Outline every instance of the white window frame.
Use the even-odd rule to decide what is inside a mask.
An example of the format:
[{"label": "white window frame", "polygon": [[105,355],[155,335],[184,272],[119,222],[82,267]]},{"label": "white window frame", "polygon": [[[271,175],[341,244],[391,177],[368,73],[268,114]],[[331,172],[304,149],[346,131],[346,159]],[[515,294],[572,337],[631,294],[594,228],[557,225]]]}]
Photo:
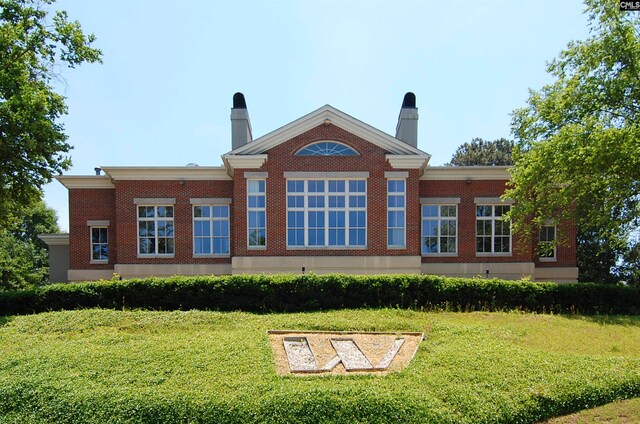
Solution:
[{"label": "white window frame", "polygon": [[[508,257],[512,256],[513,248],[513,235],[511,229],[511,221],[504,221],[502,218],[495,215],[496,207],[506,207],[511,208],[511,203],[476,203],[474,210],[476,217],[475,236],[476,256],[481,257],[485,256],[504,257]],[[478,237],[490,237],[487,235],[478,235],[478,221],[491,221],[491,252],[478,252]],[[505,235],[496,235],[496,222],[498,221],[508,222],[509,228],[509,233],[508,238],[509,244],[509,248],[508,252],[495,252],[495,242],[497,237],[506,237]],[[491,207],[491,216],[478,216],[477,211],[479,207]]]},{"label": "white window frame", "polygon": [[[107,225],[93,225],[89,227],[90,231],[90,264],[105,264],[109,262],[109,233]],[[106,245],[107,251],[106,258],[101,258],[97,259],[93,257],[94,249],[95,245]],[[94,244],[93,239],[93,229],[98,230],[105,230],[106,234],[106,242],[104,243],[99,242]]]},{"label": "white window frame", "polygon": [[[387,249],[406,249],[407,245],[407,238],[406,234],[407,222],[406,206],[407,198],[406,194],[407,190],[407,182],[406,178],[400,178],[393,176],[395,177],[388,177],[386,181],[387,195]],[[394,227],[390,227],[389,216],[389,212],[403,212],[404,217],[403,227],[396,226]],[[401,228],[403,232],[403,244],[390,244],[389,235],[390,230],[396,230]],[[393,181],[402,181],[404,185],[404,192],[389,192],[389,183]],[[391,196],[403,198],[403,206],[401,207],[396,206],[390,207],[389,204],[389,200]]]},{"label": "white window frame", "polygon": [[[246,178],[246,197],[247,213],[246,217],[247,237],[247,249],[263,250],[266,249],[268,241],[267,218],[266,206],[267,200],[267,187],[266,178]],[[261,212],[264,214],[264,244],[251,244],[251,237],[250,235],[253,228],[250,225],[250,214],[253,212]],[[262,196],[264,199],[264,207],[250,207],[250,196]],[[250,192],[249,187],[252,182],[264,182],[264,192]],[[254,227],[258,230],[262,229],[263,227]]]},{"label": "white window frame", "polygon": [[[367,178],[325,178],[320,177],[298,178],[286,178],[286,228],[287,250],[333,249],[340,250],[367,249]],[[345,245],[330,245],[330,235],[329,216],[330,212],[344,212],[345,218]],[[324,245],[309,245],[309,212],[324,212],[324,218]],[[304,245],[291,245],[289,239],[289,232],[290,228],[289,221],[289,212],[303,212],[304,227],[295,227],[295,229],[303,229]],[[364,229],[364,244],[352,245],[349,233],[351,229]],[[351,227],[349,212],[364,212],[364,227]],[[309,192],[309,181],[322,181],[325,189],[321,192]],[[309,207],[309,196],[318,196],[324,198],[324,206],[318,207]],[[330,181],[337,181],[344,182],[345,190],[338,192],[330,192],[329,187]],[[303,181],[303,192],[289,192],[289,181]],[[303,206],[290,207],[288,203],[289,196],[303,196]],[[343,196],[345,203],[343,207],[330,206],[329,198],[332,196]],[[350,206],[350,195],[364,196],[364,206]],[[351,192],[349,186],[350,181],[364,182],[364,191]]]},{"label": "white window frame", "polygon": [[[230,218],[230,205],[227,203],[200,203],[196,204],[192,204],[193,236],[193,258],[212,257],[229,257],[231,249]],[[208,207],[206,208],[222,207],[226,208],[227,212],[226,217],[216,217],[211,213],[209,217],[196,217],[195,209],[199,207]],[[226,238],[228,245],[228,252],[224,253],[214,253],[214,238]],[[208,239],[211,253],[196,253],[196,239]],[[207,222],[209,225],[210,236],[196,236],[196,222]],[[226,222],[227,236],[216,236],[214,233],[214,222]]]},{"label": "white window frame", "polygon": [[[551,223],[547,223],[540,228],[538,241],[539,243],[538,247],[539,249],[538,254],[538,258],[540,262],[557,262],[557,247],[556,243],[557,239],[557,226]],[[542,229],[553,228],[553,252],[552,256],[542,256],[542,251],[540,248],[541,244],[546,242],[542,240]]]},{"label": "white window frame", "polygon": [[[454,203],[421,203],[421,232],[420,243],[422,256],[433,257],[454,257],[458,256],[459,236],[459,217],[458,204]],[[452,252],[441,252],[441,242],[442,234],[441,230],[442,226],[442,221],[455,221],[455,236],[453,236],[455,243],[455,250]],[[438,232],[438,236],[429,236],[437,238],[437,252],[425,252],[424,250],[425,242],[424,229],[426,221],[435,221],[437,224]],[[437,217],[425,217],[423,214],[423,207],[436,207],[438,211]],[[455,216],[442,216],[442,207],[455,207]],[[445,237],[453,237],[449,235]]]},{"label": "white window frame", "polygon": [[[175,222],[175,208],[174,204],[152,204],[136,203],[137,243],[137,256],[140,258],[173,258],[175,255],[176,244],[175,243],[175,235],[176,231]],[[170,237],[161,237],[164,238],[173,240],[173,251],[170,253],[158,253],[159,241],[159,237],[157,233],[158,221],[171,221],[173,229],[173,235]],[[142,253],[141,251],[140,222],[154,222],[154,234],[153,238],[154,242],[154,253]],[[143,207],[154,207],[154,217],[140,217],[139,208]],[[172,217],[158,217],[158,207],[172,208]],[[148,239],[152,237],[144,237]]]}]

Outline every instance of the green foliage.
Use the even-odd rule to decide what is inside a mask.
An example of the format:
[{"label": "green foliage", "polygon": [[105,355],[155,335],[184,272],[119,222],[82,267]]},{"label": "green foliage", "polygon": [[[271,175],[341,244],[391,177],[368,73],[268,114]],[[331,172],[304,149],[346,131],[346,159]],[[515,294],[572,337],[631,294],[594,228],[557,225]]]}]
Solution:
[{"label": "green foliage", "polygon": [[512,174],[512,187],[504,195],[517,201],[511,212],[515,231],[528,235],[534,234],[547,219],[576,220],[580,229],[597,229],[600,238],[607,240],[640,217],[640,34],[640,14],[620,12],[618,0],[586,0],[592,36],[586,40],[572,42],[548,66],[548,71],[556,80],[539,91],[531,91],[527,106],[514,111],[512,124],[517,143]]},{"label": "green foliage", "polygon": [[[638,317],[568,317],[514,313],[430,313],[393,309],[287,314],[255,314],[236,312],[175,311],[171,312],[95,310],[54,312],[20,317],[5,317],[0,328],[0,422],[65,423],[219,423],[274,422],[301,423],[331,422],[342,423],[534,423],[549,417],[640,395],[640,337]],[[280,377],[275,373],[271,349],[265,331],[269,329],[310,329],[344,331],[424,331],[425,338],[407,369],[387,376],[367,375]],[[612,350],[621,340],[630,342]]]},{"label": "green foliage", "polygon": [[43,284],[48,280],[48,251],[45,243],[37,237],[38,234],[59,232],[56,213],[53,209],[47,207],[44,202],[40,201],[24,211],[20,222],[10,230],[0,230],[0,290],[25,288]]},{"label": "green foliage", "polygon": [[481,138],[473,138],[471,143],[465,143],[458,148],[452,157],[451,162],[446,166],[504,166],[513,164],[512,155],[512,151],[514,147],[514,142],[503,138],[492,141],[486,141]]},{"label": "green foliage", "polygon": [[426,275],[388,275],[368,276],[346,275],[312,275],[253,275],[152,278],[49,285],[28,290],[0,292],[0,314],[20,314],[53,310],[64,310],[96,307],[117,309],[142,308],[165,310],[185,310],[194,309],[231,311],[238,310],[259,312],[327,310],[331,309],[396,307],[422,309],[449,309],[463,311],[486,310],[520,310],[542,312],[595,314],[601,313],[631,314],[640,312],[640,288],[609,285],[539,283],[527,281],[515,281],[451,278]]},{"label": "green foliage", "polygon": [[69,21],[66,12],[56,12],[52,19],[48,19],[48,11],[42,8],[52,4],[55,0],[0,0],[0,158],[0,229],[9,227],[13,220],[18,219],[22,208],[27,207],[40,197],[42,185],[51,181],[52,175],[70,167],[70,159],[63,155],[70,150],[60,117],[68,112],[64,97],[54,91],[53,83],[57,75],[55,71],[62,63],[72,68],[84,62],[100,62],[101,51],[91,47],[96,37],[83,34],[79,21]]}]

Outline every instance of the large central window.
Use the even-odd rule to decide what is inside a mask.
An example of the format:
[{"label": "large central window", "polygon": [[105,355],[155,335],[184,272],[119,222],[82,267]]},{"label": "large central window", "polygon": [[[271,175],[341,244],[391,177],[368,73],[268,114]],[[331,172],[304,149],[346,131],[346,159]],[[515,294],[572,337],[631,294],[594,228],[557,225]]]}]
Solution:
[{"label": "large central window", "polygon": [[138,206],[138,255],[174,255],[174,210],[173,206],[155,205],[153,206]]},{"label": "large central window", "polygon": [[287,184],[287,246],[292,247],[366,247],[366,180],[362,179],[345,180],[333,179],[288,179]]}]

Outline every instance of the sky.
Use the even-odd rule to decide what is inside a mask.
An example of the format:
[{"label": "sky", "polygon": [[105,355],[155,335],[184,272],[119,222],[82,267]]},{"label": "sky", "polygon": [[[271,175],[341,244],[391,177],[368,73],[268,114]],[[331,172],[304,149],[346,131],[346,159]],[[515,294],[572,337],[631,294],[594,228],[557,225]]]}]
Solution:
[{"label": "sky", "polygon": [[[71,146],[72,167],[66,175],[93,175],[97,166],[183,166],[193,162],[205,167],[222,165],[221,155],[231,150],[230,115],[233,93],[240,91],[245,96],[255,139],[327,104],[393,136],[403,97],[408,90],[416,94],[419,115],[418,148],[432,155],[430,166],[447,164],[457,147],[477,136],[487,140],[511,137],[511,111],[525,106],[529,91],[553,82],[545,67],[572,40],[585,40],[589,35],[584,6],[579,0],[408,0],[270,1],[60,0],[50,8],[67,11],[71,20],[79,20],[85,32],[97,35],[95,46],[103,51],[103,64],[86,64],[74,69],[61,68],[57,90],[66,96],[70,112],[62,118]],[[68,192],[58,181],[45,185],[45,202],[57,211],[61,230],[68,231]]]}]

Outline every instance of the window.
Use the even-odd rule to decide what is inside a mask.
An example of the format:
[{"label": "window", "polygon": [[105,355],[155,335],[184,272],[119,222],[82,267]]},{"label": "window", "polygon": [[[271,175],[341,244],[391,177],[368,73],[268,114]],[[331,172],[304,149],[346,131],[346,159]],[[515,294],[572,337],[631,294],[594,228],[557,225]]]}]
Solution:
[{"label": "window", "polygon": [[406,226],[405,211],[405,188],[406,184],[405,180],[389,179],[387,182],[387,227],[388,231],[387,243],[388,247],[405,247],[405,230]]},{"label": "window", "polygon": [[350,147],[336,142],[329,142],[326,141],[322,142],[318,142],[308,145],[301,149],[295,154],[298,156],[355,156],[359,154],[356,151]]},{"label": "window", "polygon": [[541,227],[539,235],[539,256],[541,261],[551,261],[555,260],[556,256],[556,227],[552,225],[546,225]]},{"label": "window", "polygon": [[510,205],[476,205],[476,253],[511,253],[511,243],[510,222],[503,217],[510,211]]},{"label": "window", "polygon": [[138,206],[138,251],[139,255],[174,255],[174,206]]},{"label": "window", "polygon": [[455,254],[457,251],[457,205],[422,205],[422,239],[421,243],[422,249],[422,254]]},{"label": "window", "polygon": [[266,247],[266,181],[262,179],[258,180],[253,180],[249,179],[247,183],[248,231],[248,247]]},{"label": "window", "polygon": [[287,246],[295,247],[364,247],[366,243],[366,180],[297,180],[289,179],[287,183]]},{"label": "window", "polygon": [[229,222],[229,205],[199,205],[193,207],[194,248],[194,255],[229,255],[229,239],[230,235]]},{"label": "window", "polygon": [[91,262],[108,262],[108,227],[90,227],[91,235]]}]

